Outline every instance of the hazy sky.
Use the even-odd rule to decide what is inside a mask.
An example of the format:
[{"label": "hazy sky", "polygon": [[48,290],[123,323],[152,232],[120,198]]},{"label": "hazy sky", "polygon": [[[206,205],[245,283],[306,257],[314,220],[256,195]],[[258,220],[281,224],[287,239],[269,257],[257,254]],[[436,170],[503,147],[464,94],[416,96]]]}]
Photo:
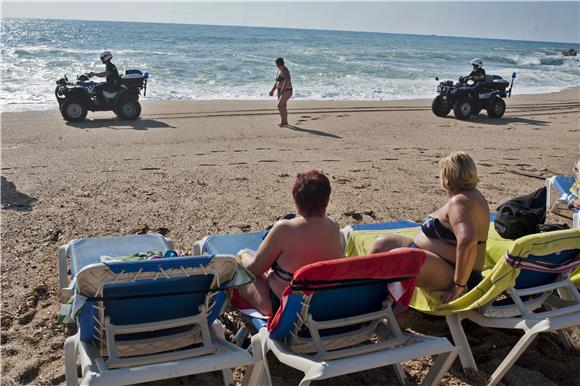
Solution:
[{"label": "hazy sky", "polygon": [[106,0],[97,2],[2,1],[2,17],[13,17],[153,22],[304,28],[441,35],[580,43],[580,1],[564,2],[547,1],[541,2],[518,1],[512,2],[494,2],[483,0],[456,2],[447,1],[407,2],[365,2],[361,1],[339,2],[324,1],[310,2],[287,2],[279,1],[255,2],[229,2],[217,1],[195,2],[111,2]]}]

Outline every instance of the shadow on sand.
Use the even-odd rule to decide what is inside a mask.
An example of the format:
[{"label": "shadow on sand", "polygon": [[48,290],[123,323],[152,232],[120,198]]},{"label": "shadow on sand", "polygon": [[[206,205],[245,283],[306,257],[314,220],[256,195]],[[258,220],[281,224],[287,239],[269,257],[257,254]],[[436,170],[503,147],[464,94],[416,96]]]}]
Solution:
[{"label": "shadow on sand", "polygon": [[117,130],[131,129],[136,130],[146,130],[152,128],[176,128],[164,122],[150,119],[140,119],[132,121],[126,121],[118,119],[94,119],[92,120],[88,120],[81,122],[67,122],[66,125],[78,128],[85,129],[107,128]]},{"label": "shadow on sand", "polygon": [[310,134],[315,135],[337,139],[342,139],[342,137],[337,135],[332,134],[317,130],[302,128],[297,126],[291,125],[287,125],[283,127],[286,127],[294,131],[302,132]]},{"label": "shadow on sand", "polygon": [[2,209],[10,209],[23,212],[28,212],[32,210],[32,204],[38,200],[35,198],[27,195],[18,191],[14,183],[8,180],[3,176],[1,176],[1,180],[0,193]]},{"label": "shadow on sand", "polygon": [[502,125],[521,124],[535,126],[547,126],[550,122],[548,121],[516,117],[489,118],[485,115],[480,115],[471,118],[468,122],[479,123],[477,124],[493,125],[504,126]]}]

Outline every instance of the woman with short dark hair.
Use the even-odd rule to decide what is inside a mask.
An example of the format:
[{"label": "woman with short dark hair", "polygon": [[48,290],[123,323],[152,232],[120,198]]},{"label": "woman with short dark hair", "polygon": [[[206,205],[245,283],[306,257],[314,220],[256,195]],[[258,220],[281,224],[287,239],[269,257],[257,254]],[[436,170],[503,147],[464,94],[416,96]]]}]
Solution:
[{"label": "woman with short dark hair", "polygon": [[327,177],[315,169],[306,173],[301,173],[297,175],[292,192],[299,216],[289,220],[281,220],[275,223],[256,252],[245,250],[239,252],[238,257],[241,261],[256,278],[255,282],[251,284],[238,289],[240,296],[256,309],[265,315],[273,315],[279,307],[279,301],[285,288],[289,285],[294,273],[301,267],[318,261],[335,259],[343,256],[338,224],[326,216],[326,209],[329,202],[331,190],[330,183]]},{"label": "woman with short dark hair", "polygon": [[287,103],[293,93],[293,91],[290,73],[284,63],[284,59],[280,57],[276,59],[275,63],[278,70],[275,83],[269,94],[270,96],[274,96],[274,91],[277,90],[277,94],[278,102],[277,106],[281,117],[280,127],[288,125],[288,120]]}]

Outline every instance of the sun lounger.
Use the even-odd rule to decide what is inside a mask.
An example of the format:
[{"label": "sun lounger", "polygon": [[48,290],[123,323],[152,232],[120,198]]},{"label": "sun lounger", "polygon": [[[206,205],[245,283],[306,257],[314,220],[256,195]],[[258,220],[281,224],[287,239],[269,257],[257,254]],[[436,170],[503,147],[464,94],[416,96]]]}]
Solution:
[{"label": "sun lounger", "polygon": [[[100,237],[79,239],[70,241],[69,243],[60,247],[58,251],[58,262],[59,284],[61,291],[61,302],[65,304],[73,293],[72,282],[80,270],[84,267],[91,264],[100,262],[100,257],[104,255],[111,256],[123,256],[141,252],[154,251],[164,253],[175,248],[172,241],[159,234],[144,234],[140,235],[133,235],[113,237]],[[70,263],[71,280],[70,284],[67,275],[67,262]]]},{"label": "sun lounger", "polygon": [[[545,185],[547,189],[546,202],[546,207],[548,212],[551,212],[557,204],[563,204],[568,205],[574,197],[570,191],[576,179],[572,176],[553,176],[545,180]],[[573,228],[580,228],[580,210],[577,208],[572,208],[573,216]],[[553,187],[555,187],[560,197],[555,200],[554,204],[552,204],[551,193]]]},{"label": "sun lounger", "polygon": [[299,385],[308,385],[311,381],[324,379],[390,365],[394,366],[396,375],[401,383],[407,382],[400,362],[424,356],[435,356],[433,367],[424,379],[423,384],[437,385],[456,357],[456,349],[446,339],[413,334],[401,333],[392,310],[393,302],[405,304],[409,301],[414,283],[414,278],[425,258],[423,252],[408,249],[407,251],[320,262],[303,267],[296,274],[291,286],[287,288],[281,301],[282,307],[270,322],[268,328],[262,328],[252,339],[253,354],[264,359],[264,366],[254,368],[248,375],[248,383],[252,384],[263,377],[269,378],[266,355],[270,350],[283,363],[305,373]]},{"label": "sun lounger", "polygon": [[[76,274],[75,301],[82,302],[78,320],[79,332],[65,341],[65,364],[67,385],[77,385],[77,357],[81,365],[82,385],[125,385],[221,370],[226,384],[232,383],[231,368],[243,366],[262,366],[261,362],[254,359],[248,352],[233,345],[225,340],[222,325],[215,319],[224,310],[229,289],[252,281],[251,275],[230,256],[198,256],[194,257],[178,257],[139,261],[115,261],[85,265]],[[75,249],[69,249],[71,259],[76,258]]]},{"label": "sun lounger", "polygon": [[[518,343],[490,378],[490,383],[496,385],[539,332],[558,330],[580,324],[580,295],[569,275],[580,263],[580,229],[574,229],[529,235],[514,241],[489,238],[486,263],[496,262],[489,269],[483,272],[483,280],[465,294],[451,303],[440,304],[440,292],[416,289],[410,307],[429,314],[446,316],[454,341],[460,348],[459,355],[464,368],[477,368],[461,325],[461,320],[469,319],[481,325],[490,327],[522,329],[525,333]],[[346,250],[362,254],[371,245],[373,240],[380,236],[380,232],[353,232]],[[497,256],[498,244],[505,247],[501,256]],[[500,295],[507,296],[507,300],[498,301]],[[548,311],[538,311],[541,307],[545,307]]]}]

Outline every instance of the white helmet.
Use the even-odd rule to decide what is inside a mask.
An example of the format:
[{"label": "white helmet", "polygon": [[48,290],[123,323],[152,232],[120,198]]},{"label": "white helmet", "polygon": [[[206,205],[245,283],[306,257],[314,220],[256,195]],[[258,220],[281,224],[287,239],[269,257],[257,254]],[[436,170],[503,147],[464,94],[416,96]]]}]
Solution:
[{"label": "white helmet", "polygon": [[112,59],[112,53],[109,51],[105,51],[100,54],[100,58],[102,62],[106,62]]},{"label": "white helmet", "polygon": [[474,58],[471,62],[472,65],[478,67],[476,68],[481,68],[483,65],[483,63],[481,59],[479,58]]}]

